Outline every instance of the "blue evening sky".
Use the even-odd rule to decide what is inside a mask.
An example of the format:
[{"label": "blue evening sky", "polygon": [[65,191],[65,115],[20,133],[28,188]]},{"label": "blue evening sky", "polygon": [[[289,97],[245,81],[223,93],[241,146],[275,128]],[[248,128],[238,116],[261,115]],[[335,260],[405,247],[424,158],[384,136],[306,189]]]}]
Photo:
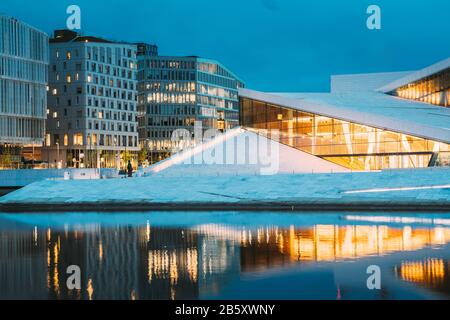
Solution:
[{"label": "blue evening sky", "polygon": [[[82,9],[82,28],[84,33],[133,42],[143,41],[158,44],[162,55],[195,55],[219,60],[243,79],[249,88],[265,91],[325,91],[329,89],[329,75],[334,74],[415,70],[450,56],[450,18],[450,1],[446,0],[38,0],[0,0],[0,12],[14,16],[48,33],[57,28],[64,28],[67,16],[65,12],[68,5],[77,3]],[[372,32],[366,28],[366,9],[371,4],[378,4],[382,10],[382,30]]]}]

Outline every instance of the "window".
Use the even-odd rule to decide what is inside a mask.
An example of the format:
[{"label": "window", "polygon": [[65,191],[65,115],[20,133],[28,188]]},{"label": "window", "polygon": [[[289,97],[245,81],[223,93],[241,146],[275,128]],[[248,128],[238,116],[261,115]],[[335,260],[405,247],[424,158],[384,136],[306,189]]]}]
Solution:
[{"label": "window", "polygon": [[80,146],[83,145],[83,137],[81,133],[76,133],[78,134],[74,134],[73,139],[74,137],[74,145]]}]

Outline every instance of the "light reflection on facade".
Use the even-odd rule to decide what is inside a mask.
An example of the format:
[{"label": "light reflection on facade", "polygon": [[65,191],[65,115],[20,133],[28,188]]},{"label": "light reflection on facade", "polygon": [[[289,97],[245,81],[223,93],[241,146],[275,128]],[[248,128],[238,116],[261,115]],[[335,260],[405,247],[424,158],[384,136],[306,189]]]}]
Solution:
[{"label": "light reflection on facade", "polygon": [[[331,225],[316,225],[309,227],[291,227],[267,226],[258,228],[230,227],[218,224],[203,225],[194,228],[172,229],[151,227],[147,224],[139,228],[127,227],[103,228],[99,226],[92,228],[78,228],[74,230],[31,230],[1,234],[0,269],[1,292],[0,298],[22,297],[30,292],[22,290],[31,283],[35,286],[31,292],[40,298],[65,299],[196,299],[204,295],[218,295],[225,284],[244,273],[300,263],[328,262],[384,255],[396,252],[412,251],[431,246],[448,244],[450,240],[450,227],[401,227],[350,225],[345,226]],[[398,268],[400,278],[413,282],[428,281],[437,281],[442,273],[442,262],[431,260],[420,266],[406,262]],[[79,265],[82,271],[82,290],[68,290],[65,285],[67,279],[66,268],[72,264]]]},{"label": "light reflection on facade", "polygon": [[373,170],[407,168],[419,168],[437,165],[448,165],[447,158],[450,151],[450,145],[440,142],[360,124],[284,107],[246,98],[240,98],[240,122],[242,126],[258,133],[277,140],[284,144],[327,160],[349,169],[356,170]]},{"label": "light reflection on facade", "polygon": [[396,89],[392,91],[388,93],[405,99],[414,100],[441,106],[448,107],[450,106],[450,68],[447,69],[411,83]]}]

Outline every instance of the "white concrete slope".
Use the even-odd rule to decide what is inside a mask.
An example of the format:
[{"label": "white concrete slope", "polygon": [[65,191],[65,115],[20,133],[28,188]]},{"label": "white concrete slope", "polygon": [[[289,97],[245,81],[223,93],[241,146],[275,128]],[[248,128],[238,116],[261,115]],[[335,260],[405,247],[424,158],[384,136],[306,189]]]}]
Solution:
[{"label": "white concrete slope", "polygon": [[221,175],[240,175],[244,174],[257,175],[265,175],[283,173],[319,173],[348,172],[349,170],[336,164],[267,138],[252,131],[236,128],[207,142],[201,144],[194,148],[179,153],[166,160],[144,170],[147,176],[155,174],[176,176]]},{"label": "white concrete slope", "polygon": [[146,178],[94,180],[40,181],[0,198],[0,211],[7,206],[23,205],[30,209],[32,205],[41,204],[48,206],[58,204],[63,206],[85,204],[91,205],[94,211],[105,203],[114,205],[129,204],[131,209],[133,205],[148,204],[188,204],[197,203],[207,205],[217,203],[241,204],[246,203],[262,204],[267,203],[310,203],[317,205],[331,203],[353,205],[363,202],[391,204],[404,203],[414,205],[438,204],[445,208],[450,208],[450,168],[428,169],[398,170],[393,171],[323,174],[283,174],[268,176],[243,175],[239,176],[201,176],[179,177],[156,175]]}]

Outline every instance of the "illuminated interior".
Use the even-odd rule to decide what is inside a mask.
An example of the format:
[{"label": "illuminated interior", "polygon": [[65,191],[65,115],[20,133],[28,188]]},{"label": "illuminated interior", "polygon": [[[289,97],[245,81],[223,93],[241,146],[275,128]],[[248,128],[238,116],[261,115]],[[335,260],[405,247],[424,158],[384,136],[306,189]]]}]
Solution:
[{"label": "illuminated interior", "polygon": [[405,99],[414,100],[441,106],[448,107],[450,106],[450,67],[440,72],[414,82],[408,84],[393,91],[389,92],[389,94],[400,97]]},{"label": "illuminated interior", "polygon": [[282,143],[330,161],[347,168],[355,170],[373,170],[407,168],[420,168],[432,166],[447,165],[449,161],[449,144],[443,143],[405,134],[359,124],[279,106],[246,98],[241,98],[241,125],[246,128],[255,130],[260,134],[266,135],[270,138],[278,140]]}]

